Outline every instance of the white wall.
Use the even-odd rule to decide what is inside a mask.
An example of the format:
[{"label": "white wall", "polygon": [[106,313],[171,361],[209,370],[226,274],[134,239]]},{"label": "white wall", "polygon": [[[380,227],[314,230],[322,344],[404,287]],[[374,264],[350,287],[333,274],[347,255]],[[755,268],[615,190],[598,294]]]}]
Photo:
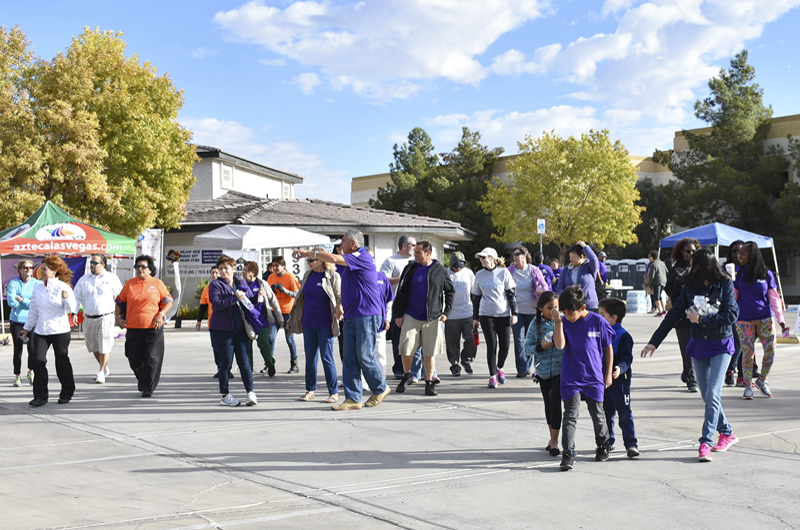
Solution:
[{"label": "white wall", "polygon": [[[193,175],[197,180],[191,192],[190,201],[213,200],[223,195],[228,191],[235,191],[262,198],[290,199],[294,198],[294,184],[263,176],[254,172],[234,165],[228,162],[214,159],[204,159],[194,164]],[[222,182],[223,169],[229,169],[231,176],[231,184]]]}]

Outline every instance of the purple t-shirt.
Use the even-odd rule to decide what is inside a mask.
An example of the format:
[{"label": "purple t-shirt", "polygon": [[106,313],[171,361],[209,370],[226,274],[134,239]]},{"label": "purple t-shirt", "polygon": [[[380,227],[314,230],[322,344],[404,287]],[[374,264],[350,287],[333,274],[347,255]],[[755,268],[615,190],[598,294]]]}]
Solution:
[{"label": "purple t-shirt", "polygon": [[323,284],[325,273],[312,271],[303,286],[303,307],[302,324],[303,328],[316,329],[330,329],[332,325],[332,320],[330,300],[323,288]]},{"label": "purple t-shirt", "polygon": [[723,353],[731,356],[735,351],[735,346],[733,337],[717,340],[708,340],[700,338],[691,337],[686,348],[686,355],[698,359],[707,359]]},{"label": "purple t-shirt", "polygon": [[430,266],[423,266],[417,262],[414,274],[411,280],[411,286],[408,303],[406,309],[406,313],[417,320],[427,321],[428,272],[433,264],[432,261]]},{"label": "purple t-shirt", "polygon": [[761,320],[771,318],[772,314],[769,302],[768,291],[772,289],[778,290],[773,273],[767,270],[768,279],[764,280],[755,280],[751,285],[743,280],[746,273],[746,266],[742,266],[738,271],[734,283],[734,288],[738,290],[739,294],[738,300],[739,312],[738,321],[750,321]]},{"label": "purple t-shirt", "polygon": [[567,400],[577,393],[582,392],[592,400],[602,402],[604,398],[605,387],[604,378],[604,348],[611,345],[616,334],[606,320],[597,313],[589,312],[589,314],[573,323],[564,318],[563,323],[566,345],[562,361],[561,376],[561,394],[562,400]]},{"label": "purple t-shirt", "polygon": [[348,265],[337,267],[342,279],[341,297],[345,319],[376,315],[380,315],[385,312],[385,307],[381,308],[383,301],[383,293],[377,282],[377,271],[372,257],[362,246],[357,252],[342,255]]},{"label": "purple t-shirt", "polygon": [[380,290],[383,294],[382,301],[382,321],[386,320],[388,316],[387,311],[387,307],[395,298],[393,286],[391,284],[388,277],[385,273],[378,271],[377,276],[377,282]]}]

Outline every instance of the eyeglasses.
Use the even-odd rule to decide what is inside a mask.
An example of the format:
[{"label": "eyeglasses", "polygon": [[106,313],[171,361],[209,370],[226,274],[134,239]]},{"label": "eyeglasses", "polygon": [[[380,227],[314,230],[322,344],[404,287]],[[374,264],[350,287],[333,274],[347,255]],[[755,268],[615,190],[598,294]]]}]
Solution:
[{"label": "eyeglasses", "polygon": [[20,268],[23,270],[32,270],[35,268],[31,266],[24,266]]},{"label": "eyeglasses", "polygon": [[93,265],[101,265],[102,263],[103,262],[94,261],[90,261],[90,264]]},{"label": "eyeglasses", "polygon": [[136,270],[140,270],[149,269],[149,266],[147,265],[136,265],[135,268]]}]

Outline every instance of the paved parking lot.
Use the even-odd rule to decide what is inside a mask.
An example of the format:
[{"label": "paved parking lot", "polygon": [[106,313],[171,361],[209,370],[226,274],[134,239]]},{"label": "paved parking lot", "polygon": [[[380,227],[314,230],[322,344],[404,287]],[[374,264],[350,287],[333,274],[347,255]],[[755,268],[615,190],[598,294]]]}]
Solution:
[{"label": "paved parking lot", "polygon": [[[208,333],[185,328],[167,331],[167,351],[161,383],[151,399],[140,398],[118,339],[112,354],[112,374],[104,385],[93,384],[96,363],[77,338],[70,349],[78,386],[73,402],[30,409],[31,387],[13,388],[9,376],[0,385],[0,498],[2,502],[2,529],[56,528],[173,529],[230,528],[637,528],[800,528],[800,345],[779,345],[769,382],[775,397],[742,401],[739,387],[723,390],[724,408],[741,441],[706,465],[697,462],[697,446],[703,410],[700,394],[688,394],[678,377],[680,362],[674,333],[650,360],[634,360],[632,404],[642,457],[630,461],[618,449],[607,463],[595,463],[593,435],[585,406],[578,424],[577,461],[573,472],[560,472],[557,459],[543,451],[548,438],[539,388],[529,379],[510,378],[502,388],[488,390],[485,354],[479,353],[475,376],[450,377],[446,359],[437,359],[442,380],[438,397],[423,396],[424,385],[414,385],[403,395],[391,394],[380,407],[335,413],[324,402],[324,384],[315,402],[298,402],[304,390],[303,374],[286,375],[289,354],[281,336],[278,340],[278,374],[273,380],[256,374],[257,407],[220,408]],[[630,314],[625,322],[640,350],[658,321],[651,316]],[[0,361],[10,375],[11,349],[2,347]],[[236,397],[245,397],[238,376],[230,386]],[[58,393],[58,382],[52,373],[51,396]]]}]

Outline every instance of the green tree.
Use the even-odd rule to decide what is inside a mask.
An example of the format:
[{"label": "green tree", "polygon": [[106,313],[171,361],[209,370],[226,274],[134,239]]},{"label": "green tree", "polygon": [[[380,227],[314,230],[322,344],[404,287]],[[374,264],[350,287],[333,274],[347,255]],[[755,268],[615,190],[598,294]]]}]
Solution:
[{"label": "green tree", "polygon": [[635,229],[637,242],[626,246],[607,249],[610,255],[621,258],[640,258],[647,255],[650,250],[657,250],[661,239],[669,235],[668,231],[671,225],[675,210],[674,204],[666,191],[666,187],[662,185],[656,185],[649,179],[645,178],[637,180],[636,187],[640,197],[636,204],[642,207],[641,222]]},{"label": "green tree", "polygon": [[87,29],[74,39],[70,47],[50,61],[35,58],[23,33],[17,27],[9,31],[2,27],[0,33],[3,61],[0,65],[0,192],[13,200],[0,203],[0,224],[11,225],[22,221],[48,199],[83,220],[132,237],[148,227],[174,228],[180,224],[193,182],[192,167],[197,158],[190,142],[192,134],[177,123],[177,114],[183,103],[183,92],[175,88],[167,75],[160,76],[150,63],[141,64],[137,56],[125,57],[126,46],[119,33]]},{"label": "green tree", "polygon": [[635,227],[639,224],[642,207],[635,205],[640,196],[635,186],[637,174],[627,157],[628,153],[619,141],[612,143],[606,130],[563,139],[552,132],[537,138],[527,136],[525,141],[518,143],[520,153],[517,159],[509,164],[510,175],[507,180],[497,178],[492,181],[481,205],[490,214],[497,229],[496,239],[506,242],[520,241],[533,242],[538,240],[537,218],[545,218],[547,232],[543,238],[558,245],[562,261],[569,246],[581,239],[601,245],[611,244],[622,245],[636,241]]},{"label": "green tree", "polygon": [[[797,210],[789,211],[782,202],[791,202],[791,196],[782,197],[787,190],[788,174],[788,160],[783,149],[777,146],[764,147],[770,128],[771,108],[763,104],[763,91],[755,82],[755,69],[747,63],[748,53],[743,51],[731,60],[730,68],[709,81],[710,95],[704,100],[695,102],[695,115],[713,127],[709,133],[683,132],[689,147],[686,151],[655,152],[653,157],[655,161],[669,166],[675,178],[667,187],[667,192],[676,204],[675,223],[685,226],[697,226],[713,222],[721,222],[781,239],[780,226],[787,227],[792,219],[776,219],[777,212],[789,213],[791,218],[797,216]],[[786,242],[794,250],[800,248],[796,239]]]},{"label": "green tree", "polygon": [[378,191],[378,199],[370,202],[373,207],[451,220],[476,233],[474,241],[458,243],[460,248],[468,257],[493,243],[491,236],[494,230],[491,219],[478,203],[486,191],[492,175],[494,163],[503,152],[501,147],[491,149],[481,143],[481,134],[464,126],[462,130],[462,138],[452,151],[436,156],[431,140],[422,128],[416,128],[410,132],[408,143],[394,149],[395,162],[390,165],[392,184]]}]

